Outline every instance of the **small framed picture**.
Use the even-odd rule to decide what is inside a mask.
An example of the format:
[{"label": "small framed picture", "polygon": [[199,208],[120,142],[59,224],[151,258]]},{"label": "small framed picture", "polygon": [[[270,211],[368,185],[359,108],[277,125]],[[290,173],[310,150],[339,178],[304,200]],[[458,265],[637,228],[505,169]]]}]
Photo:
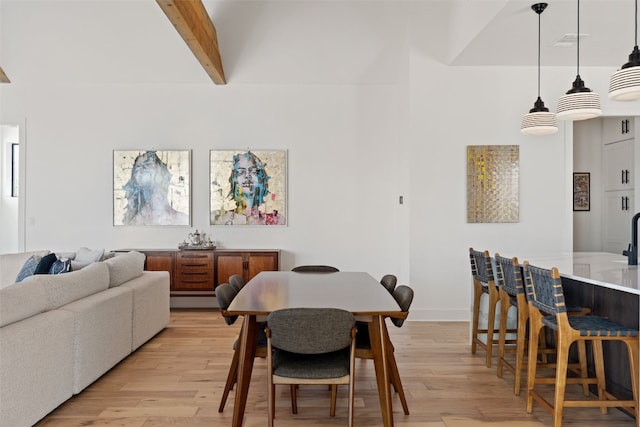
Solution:
[{"label": "small framed picture", "polygon": [[573,173],[573,211],[590,211],[590,173]]}]

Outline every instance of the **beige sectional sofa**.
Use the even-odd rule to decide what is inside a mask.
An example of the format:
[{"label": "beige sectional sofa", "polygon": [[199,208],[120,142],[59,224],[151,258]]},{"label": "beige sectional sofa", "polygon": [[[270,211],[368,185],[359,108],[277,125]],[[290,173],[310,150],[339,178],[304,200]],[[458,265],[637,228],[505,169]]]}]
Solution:
[{"label": "beige sectional sofa", "polygon": [[169,323],[169,273],[143,271],[144,253],[130,252],[91,264],[79,270],[55,275],[34,275],[19,283],[12,283],[26,260],[33,254],[45,255],[47,251],[0,255],[0,427],[31,426],[73,395],[77,394],[164,328]]}]

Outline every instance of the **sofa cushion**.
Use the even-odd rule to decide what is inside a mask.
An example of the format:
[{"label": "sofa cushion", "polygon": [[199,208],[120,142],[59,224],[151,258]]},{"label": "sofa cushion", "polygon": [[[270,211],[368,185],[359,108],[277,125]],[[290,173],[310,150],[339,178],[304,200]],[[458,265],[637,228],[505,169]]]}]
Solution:
[{"label": "sofa cushion", "polygon": [[120,285],[123,283],[138,277],[142,275],[144,270],[145,255],[136,251],[133,251],[115,256],[104,261],[104,262],[109,268],[110,279],[109,282],[109,287],[115,287]]},{"label": "sofa cushion", "polygon": [[37,268],[42,258],[41,256],[37,255],[33,255],[27,259],[18,273],[15,279],[15,283],[21,282],[30,276],[34,275]]},{"label": "sofa cushion", "polygon": [[33,274],[49,274],[49,271],[54,262],[57,261],[57,257],[55,253],[51,253],[41,258]]},{"label": "sofa cushion", "polygon": [[108,289],[109,283],[109,269],[103,262],[97,262],[92,264],[81,270],[69,272],[70,273],[55,275],[36,275],[29,279],[29,285],[32,282],[42,284],[47,295],[47,301],[46,310],[53,310],[69,303],[104,290]]},{"label": "sofa cushion", "polygon": [[47,304],[47,295],[43,285],[31,279],[0,289],[0,327],[25,319],[45,311]]}]

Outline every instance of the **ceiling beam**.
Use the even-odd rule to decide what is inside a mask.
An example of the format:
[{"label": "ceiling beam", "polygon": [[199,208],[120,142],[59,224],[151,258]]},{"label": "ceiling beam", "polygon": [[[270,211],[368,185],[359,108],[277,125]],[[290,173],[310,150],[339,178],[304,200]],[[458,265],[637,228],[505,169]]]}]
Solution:
[{"label": "ceiling beam", "polygon": [[0,83],[10,83],[10,81],[9,79],[1,67],[0,68]]},{"label": "ceiling beam", "polygon": [[226,84],[218,43],[216,30],[201,0],[156,0],[158,4],[172,23],[215,84]]}]

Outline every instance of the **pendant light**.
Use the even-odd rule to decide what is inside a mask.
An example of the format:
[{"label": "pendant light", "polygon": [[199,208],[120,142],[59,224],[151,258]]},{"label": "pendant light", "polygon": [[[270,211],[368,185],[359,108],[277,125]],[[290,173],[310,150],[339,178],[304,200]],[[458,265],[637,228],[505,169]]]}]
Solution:
[{"label": "pendant light", "polygon": [[579,74],[580,32],[580,0],[577,0],[577,75],[571,89],[559,99],[558,104],[557,118],[564,120],[571,120],[575,121],[588,119],[600,116],[601,114],[599,95],[586,87]]},{"label": "pendant light", "polygon": [[547,7],[548,3],[538,3],[531,6],[538,16],[538,97],[532,109],[522,117],[521,133],[531,135],[546,135],[555,133],[558,131],[555,114],[550,112],[545,106],[540,96],[540,53],[541,49],[540,28],[541,14]]},{"label": "pendant light", "polygon": [[629,62],[623,65],[620,70],[616,72],[611,76],[609,92],[609,99],[617,101],[633,101],[640,100],[640,51],[638,47],[638,1],[635,1],[635,46],[632,52],[629,56]]}]

